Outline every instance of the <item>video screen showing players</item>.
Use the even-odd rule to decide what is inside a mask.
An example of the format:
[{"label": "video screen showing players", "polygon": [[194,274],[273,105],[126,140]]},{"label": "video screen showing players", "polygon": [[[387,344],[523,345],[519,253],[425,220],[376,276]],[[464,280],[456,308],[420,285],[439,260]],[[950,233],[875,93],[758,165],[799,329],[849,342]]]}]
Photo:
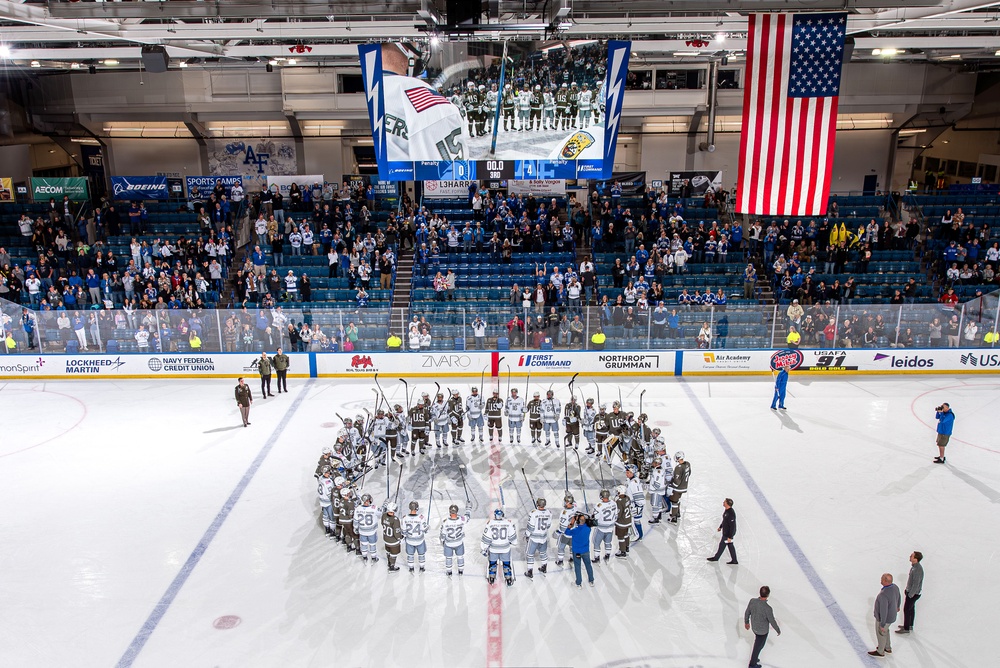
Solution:
[{"label": "video screen showing players", "polygon": [[612,167],[631,43],[615,41],[568,46],[564,43],[510,42],[442,42],[438,44],[388,43],[359,46],[359,50],[380,177],[389,180],[420,179],[602,178]]}]

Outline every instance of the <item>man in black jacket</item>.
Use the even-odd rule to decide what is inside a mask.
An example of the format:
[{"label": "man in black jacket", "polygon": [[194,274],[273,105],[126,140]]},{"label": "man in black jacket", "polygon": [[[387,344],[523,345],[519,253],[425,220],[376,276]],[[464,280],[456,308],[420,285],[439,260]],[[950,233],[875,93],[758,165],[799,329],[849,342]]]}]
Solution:
[{"label": "man in black jacket", "polygon": [[737,528],[736,519],[736,514],[733,508],[733,499],[725,498],[723,504],[725,508],[721,524],[717,531],[723,532],[720,541],[718,549],[715,555],[707,560],[713,562],[718,561],[724,550],[728,547],[730,558],[729,564],[738,564],[733,540],[734,540]]}]

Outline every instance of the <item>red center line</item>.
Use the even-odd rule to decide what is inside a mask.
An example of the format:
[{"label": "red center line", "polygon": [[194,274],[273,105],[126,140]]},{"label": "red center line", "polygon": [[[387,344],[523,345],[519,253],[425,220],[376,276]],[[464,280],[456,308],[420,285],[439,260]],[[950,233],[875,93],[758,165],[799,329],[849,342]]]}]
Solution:
[{"label": "red center line", "polygon": [[[503,662],[502,611],[503,605],[501,587],[497,585],[488,585],[487,636],[487,657],[486,664],[487,668],[502,668]],[[502,453],[498,443],[491,440],[490,447],[489,466],[491,499],[494,507],[499,507],[499,489],[503,474],[502,463]],[[493,388],[499,389],[499,353],[492,353],[491,380]]]}]

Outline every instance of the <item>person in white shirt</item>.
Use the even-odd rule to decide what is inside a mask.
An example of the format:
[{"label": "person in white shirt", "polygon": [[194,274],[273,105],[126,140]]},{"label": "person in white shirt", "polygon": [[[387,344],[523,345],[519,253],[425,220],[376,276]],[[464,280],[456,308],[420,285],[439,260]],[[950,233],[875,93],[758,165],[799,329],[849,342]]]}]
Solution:
[{"label": "person in white shirt", "polygon": [[146,329],[145,325],[140,325],[139,329],[136,333],[134,338],[136,339],[139,352],[147,352],[149,349],[149,333]]},{"label": "person in white shirt", "polygon": [[288,270],[286,277],[283,278],[286,286],[286,292],[290,301],[296,301],[298,290],[298,280],[293,270]]},{"label": "person in white shirt", "polygon": [[258,238],[258,245],[262,246],[266,243],[267,229],[267,222],[261,213],[253,226]]},{"label": "person in white shirt", "polygon": [[291,255],[296,256],[301,255],[301,249],[303,241],[303,237],[297,227],[292,229],[291,235],[289,233],[288,239],[291,249]]},{"label": "person in white shirt", "polygon": [[420,347],[420,334],[416,323],[410,325],[407,337],[408,339],[408,349],[413,352],[419,351]]}]

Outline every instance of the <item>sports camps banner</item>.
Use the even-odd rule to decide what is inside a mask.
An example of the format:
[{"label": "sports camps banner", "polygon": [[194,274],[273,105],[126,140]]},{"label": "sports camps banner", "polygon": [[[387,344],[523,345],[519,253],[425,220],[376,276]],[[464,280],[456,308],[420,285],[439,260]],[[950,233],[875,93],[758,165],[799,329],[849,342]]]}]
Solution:
[{"label": "sports camps banner", "polygon": [[82,201],[88,199],[89,195],[87,179],[83,177],[55,178],[40,177],[31,178],[32,199],[37,202],[47,201],[51,198],[60,200],[67,195],[72,201]]},{"label": "sports camps banner", "polygon": [[201,196],[208,196],[214,188],[217,182],[221,182],[225,190],[228,197],[232,188],[238,184],[242,186],[243,181],[243,177],[239,175],[228,175],[226,176],[189,176],[185,177],[185,186],[188,197],[192,197],[192,192],[196,188]]}]

